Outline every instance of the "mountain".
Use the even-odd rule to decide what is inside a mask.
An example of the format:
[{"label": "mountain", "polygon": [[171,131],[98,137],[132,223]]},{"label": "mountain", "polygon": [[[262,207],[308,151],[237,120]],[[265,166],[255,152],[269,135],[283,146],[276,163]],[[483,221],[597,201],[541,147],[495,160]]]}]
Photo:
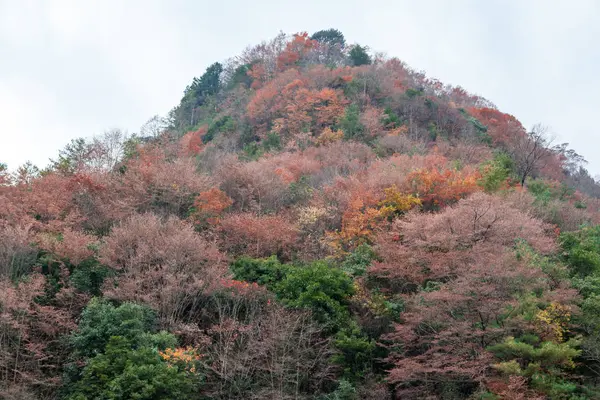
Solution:
[{"label": "mountain", "polygon": [[115,129],[91,140],[73,140],[44,171],[27,164],[12,175],[0,167],[0,388],[5,399],[164,399],[599,399],[600,332],[600,187],[585,169],[585,160],[566,144],[555,144],[543,124],[528,128],[481,97],[430,78],[394,58],[371,55],[367,46],[347,44],[341,31],[330,29],[309,34],[283,35],[250,48],[226,62],[212,64],[185,89],[182,99],[165,118],[153,117],[138,135],[128,136]]}]

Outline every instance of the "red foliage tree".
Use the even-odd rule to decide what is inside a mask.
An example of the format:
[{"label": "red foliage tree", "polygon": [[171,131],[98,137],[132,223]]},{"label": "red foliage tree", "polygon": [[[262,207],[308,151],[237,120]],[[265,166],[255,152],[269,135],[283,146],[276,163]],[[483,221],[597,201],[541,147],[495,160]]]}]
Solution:
[{"label": "red foliage tree", "polygon": [[494,108],[468,108],[469,113],[479,120],[480,122],[488,127],[488,132],[495,144],[505,145],[516,137],[522,136],[525,134],[525,130],[521,123],[513,116],[509,114],[503,113]]},{"label": "red foliage tree", "polygon": [[516,240],[522,239],[538,252],[545,253],[555,251],[555,244],[547,226],[516,209],[502,199],[478,193],[437,214],[409,214],[407,218],[396,222],[390,233],[380,235],[377,242],[379,253],[383,260],[374,264],[369,273],[385,284],[389,293],[405,293],[407,308],[394,332],[387,336],[388,340],[402,345],[392,352],[390,359],[396,366],[390,371],[389,380],[397,384],[399,395],[408,398],[417,398],[436,391],[445,382],[465,382],[476,386],[486,378],[492,357],[485,348],[509,336],[534,327],[521,318],[517,299],[532,291],[544,293],[540,301],[548,303],[554,299],[560,302],[571,302],[575,293],[562,283],[556,283],[526,256],[518,258],[513,248]]},{"label": "red foliage tree", "polygon": [[223,218],[219,227],[221,234],[221,247],[225,249],[229,252],[236,255],[249,255],[252,257],[267,257],[275,254],[284,259],[289,259],[297,243],[297,237],[298,233],[297,228],[284,217],[280,215],[271,215],[257,216],[251,213],[229,214]]},{"label": "red foliage tree", "polygon": [[194,156],[199,154],[203,150],[204,146],[202,138],[208,131],[208,126],[204,125],[195,131],[189,132],[183,136],[180,140],[181,148],[183,155],[188,156]]},{"label": "red foliage tree", "polygon": [[401,287],[424,283],[428,280],[444,281],[456,275],[466,266],[486,258],[493,259],[507,247],[514,246],[516,239],[523,239],[539,252],[549,253],[555,250],[555,244],[551,234],[552,228],[518,210],[502,199],[482,193],[477,193],[468,198],[460,201],[456,205],[436,214],[409,213],[406,218],[397,220],[390,232],[379,236],[377,241],[379,249],[384,261],[375,265],[372,272],[377,275],[386,276],[392,283],[395,279]]},{"label": "red foliage tree", "polygon": [[311,39],[305,31],[294,35],[293,39],[287,43],[284,51],[280,53],[277,59],[277,67],[279,71],[282,71],[298,64],[307,53],[317,45],[317,42]]},{"label": "red foliage tree", "polygon": [[100,251],[100,261],[118,273],[116,279],[105,282],[104,295],[124,301],[143,302],[158,310],[162,323],[170,327],[183,317],[183,313],[200,306],[196,299],[205,291],[213,290],[226,274],[225,256],[219,252],[215,246],[197,235],[191,225],[173,217],[163,220],[152,214],[134,215],[113,229]]},{"label": "red foliage tree", "polygon": [[190,158],[177,158],[170,160],[167,153],[163,150],[156,147],[149,147],[141,150],[139,156],[129,161],[121,181],[122,195],[132,201],[138,211],[142,212],[149,211],[165,214],[173,214],[181,217],[185,216],[193,204],[195,197],[200,193],[213,187],[212,180],[208,176],[197,172],[194,160]]},{"label": "red foliage tree", "polygon": [[279,75],[256,92],[248,104],[247,112],[253,123],[259,130],[260,134],[265,135],[269,128],[280,134],[299,134],[305,130],[315,129],[319,132],[323,127],[335,124],[343,115],[346,101],[339,90],[326,87],[319,87],[311,75],[301,74],[297,69],[289,69]]},{"label": "red foliage tree", "polygon": [[63,363],[67,361],[68,352],[61,341],[63,336],[75,329],[76,325],[68,312],[52,306],[43,306],[36,303],[35,298],[44,294],[45,278],[39,274],[31,274],[28,279],[16,286],[8,279],[0,278],[0,354],[0,391],[4,392],[12,385],[22,384],[28,387],[37,389],[37,394],[42,397],[49,396],[61,385],[60,374]]}]

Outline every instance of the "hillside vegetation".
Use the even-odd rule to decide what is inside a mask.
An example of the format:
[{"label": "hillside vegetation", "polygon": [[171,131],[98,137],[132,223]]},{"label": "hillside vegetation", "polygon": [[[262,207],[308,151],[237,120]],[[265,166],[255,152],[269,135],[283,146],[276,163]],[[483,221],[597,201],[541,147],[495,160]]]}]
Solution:
[{"label": "hillside vegetation", "polygon": [[73,140],[43,171],[28,163],[12,174],[0,167],[0,397],[4,399],[307,399],[330,400],[374,399],[600,399],[600,187],[584,168],[585,160],[565,144],[556,144],[542,124],[527,128],[483,98],[427,77],[396,59],[370,53],[368,47],[347,44],[341,32],[331,29],[312,34],[280,35],[222,63],[213,63],[185,89],[182,100],[165,118],[153,117],[136,136],[113,130],[95,138]]}]

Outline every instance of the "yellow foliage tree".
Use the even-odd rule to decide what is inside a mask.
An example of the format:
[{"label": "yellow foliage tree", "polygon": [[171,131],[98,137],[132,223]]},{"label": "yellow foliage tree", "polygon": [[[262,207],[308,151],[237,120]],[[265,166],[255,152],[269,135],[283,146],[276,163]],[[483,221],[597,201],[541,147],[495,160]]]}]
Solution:
[{"label": "yellow foliage tree", "polygon": [[187,347],[172,348],[168,348],[163,351],[158,351],[163,360],[168,363],[169,366],[177,365],[182,367],[186,371],[192,373],[196,373],[196,366],[197,362],[201,359],[202,355],[198,353],[198,347],[187,346]]},{"label": "yellow foliage tree", "polygon": [[393,217],[404,213],[414,207],[421,205],[421,200],[417,197],[411,194],[401,193],[397,186],[395,185],[384,189],[385,197],[379,204],[380,206],[380,212],[383,217]]},{"label": "yellow foliage tree", "polygon": [[547,340],[551,340],[560,343],[564,341],[564,337],[568,330],[568,326],[570,321],[571,315],[570,309],[566,306],[553,302],[545,309],[538,312],[535,318],[535,325],[537,333],[543,338]]}]

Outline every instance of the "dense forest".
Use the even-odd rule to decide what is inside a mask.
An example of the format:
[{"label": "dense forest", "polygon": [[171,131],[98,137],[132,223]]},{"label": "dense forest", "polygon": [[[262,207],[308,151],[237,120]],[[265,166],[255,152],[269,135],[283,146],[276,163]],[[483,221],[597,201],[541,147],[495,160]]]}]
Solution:
[{"label": "dense forest", "polygon": [[94,138],[73,140],[43,170],[29,163],[10,173],[4,164],[0,168],[0,398],[14,400],[45,399],[313,399],[321,400],[386,399],[600,399],[600,186],[585,168],[585,160],[566,144],[556,143],[544,125],[525,126],[484,98],[426,76],[398,59],[372,53],[367,46],[348,44],[340,31],[329,29],[310,34],[279,35],[228,60],[212,64],[184,90],[180,103],[165,117],[153,117],[133,136],[114,129]]}]

